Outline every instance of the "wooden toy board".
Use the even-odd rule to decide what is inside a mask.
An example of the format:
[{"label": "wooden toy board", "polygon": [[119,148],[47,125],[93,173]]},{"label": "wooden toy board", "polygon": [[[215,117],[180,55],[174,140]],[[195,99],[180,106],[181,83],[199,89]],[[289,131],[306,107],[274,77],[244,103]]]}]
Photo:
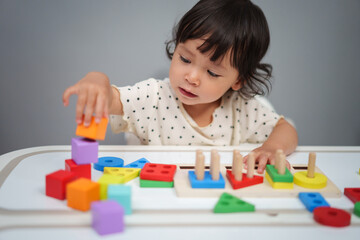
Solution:
[{"label": "wooden toy board", "polygon": [[[231,166],[222,165],[220,171],[225,180],[225,189],[199,189],[190,187],[190,182],[188,178],[188,170],[194,170],[194,166],[188,165],[189,166],[179,165],[175,176],[174,183],[176,193],[178,197],[194,197],[198,198],[205,197],[219,197],[222,193],[226,192],[238,197],[275,198],[297,198],[299,192],[320,192],[324,197],[331,198],[340,198],[342,194],[339,188],[327,177],[327,187],[320,189],[310,189],[301,187],[295,184],[293,189],[276,189],[272,188],[264,175],[264,183],[238,189],[233,189],[226,176],[226,170],[229,169],[231,170]],[[291,173],[293,174],[300,171],[307,171],[307,165],[297,164],[292,166]],[[316,168],[316,172],[324,174],[317,166]],[[205,170],[209,171],[209,166],[207,166]]]}]

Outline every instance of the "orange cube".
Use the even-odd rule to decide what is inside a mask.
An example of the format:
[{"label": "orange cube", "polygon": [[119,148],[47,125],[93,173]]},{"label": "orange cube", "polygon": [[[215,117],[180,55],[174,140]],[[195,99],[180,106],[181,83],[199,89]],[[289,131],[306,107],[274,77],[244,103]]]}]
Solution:
[{"label": "orange cube", "polygon": [[82,122],[82,124],[77,126],[76,133],[77,136],[79,136],[95,140],[104,140],[105,138],[108,121],[108,119],[106,118],[102,118],[99,124],[95,122],[95,117],[92,117],[90,125],[87,127],[84,126]]},{"label": "orange cube", "polygon": [[85,178],[80,178],[68,184],[67,185],[67,205],[72,208],[83,211],[87,211],[90,209],[91,203],[91,202],[100,200],[100,184],[98,183]]}]

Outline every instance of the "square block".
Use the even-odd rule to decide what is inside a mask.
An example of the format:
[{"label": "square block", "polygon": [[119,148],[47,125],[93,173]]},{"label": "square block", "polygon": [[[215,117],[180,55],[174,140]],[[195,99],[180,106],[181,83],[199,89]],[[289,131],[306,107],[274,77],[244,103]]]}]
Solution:
[{"label": "square block", "polygon": [[100,235],[105,235],[114,233],[123,232],[125,223],[124,220],[124,208],[115,201],[111,200],[105,201],[96,201],[91,204],[92,220],[92,226],[95,231]]},{"label": "square block", "polygon": [[227,177],[233,188],[233,189],[237,189],[247,187],[254,185],[263,183],[263,177],[261,176],[254,175],[253,178],[247,178],[247,174],[243,173],[242,175],[242,179],[243,180],[239,181],[236,180],[234,175],[233,175],[231,170],[227,170]]},{"label": "square block", "polygon": [[77,177],[74,173],[62,170],[59,170],[54,172],[47,175],[45,180],[46,182],[46,195],[60,200],[64,200],[66,197],[66,185],[71,182],[77,179]]},{"label": "square block", "polygon": [[94,163],[93,168],[99,171],[104,171],[104,167],[123,167],[124,163],[124,160],[120,158],[116,157],[107,156],[105,157],[101,157],[99,158],[97,163]]},{"label": "square block", "polygon": [[140,179],[140,187],[157,188],[173,188],[174,186],[174,182],[157,181],[148,180],[144,180]]},{"label": "square block", "polygon": [[98,142],[97,142],[93,140],[81,138],[72,138],[72,148],[71,150],[72,154],[72,158],[75,163],[79,165],[94,163],[98,162]]},{"label": "square block", "polygon": [[304,204],[308,211],[313,212],[313,210],[317,207],[330,207],[330,206],[320,193],[316,192],[300,192],[299,194],[299,198],[303,204]]},{"label": "square block", "polygon": [[123,206],[126,215],[128,215],[132,214],[131,194],[131,186],[125,185],[114,185],[112,184],[108,186],[108,199],[117,201],[121,206]]},{"label": "square block", "polygon": [[277,189],[293,189],[294,185],[293,181],[292,183],[286,182],[273,182],[271,178],[267,172],[265,172],[265,179],[268,181],[272,188]]},{"label": "square block", "polygon": [[163,164],[146,163],[140,173],[140,178],[144,180],[163,181],[172,182],[176,171],[176,165],[164,164]]},{"label": "square block", "polygon": [[67,205],[72,208],[83,211],[88,211],[90,208],[90,204],[94,201],[98,201],[100,197],[100,187],[99,183],[97,183],[85,178],[80,178],[72,182],[67,185]]},{"label": "square block", "polygon": [[124,167],[129,168],[138,168],[142,169],[146,163],[150,163],[149,162],[146,158],[143,158],[139,159],[135,161],[124,166]]},{"label": "square block", "polygon": [[194,171],[188,171],[188,175],[190,183],[192,188],[225,188],[225,181],[221,173],[219,173],[219,180],[212,180],[211,176],[210,171],[205,171],[203,180],[197,180],[196,176]]},{"label": "square block", "polygon": [[129,181],[138,177],[140,173],[141,169],[139,168],[127,168],[109,167],[105,167],[104,170],[104,174],[109,174],[114,176],[123,177],[123,182],[121,183],[125,183]]},{"label": "square block", "polygon": [[100,185],[100,199],[103,200],[108,198],[107,194],[108,190],[108,186],[111,184],[123,184],[124,182],[124,178],[123,176],[119,176],[107,174],[103,174],[99,179],[98,182]]},{"label": "square block", "polygon": [[220,197],[214,209],[214,213],[225,213],[244,212],[254,212],[255,210],[255,206],[240,199],[232,195],[227,193],[223,193]]},{"label": "square block", "polygon": [[87,164],[79,165],[75,163],[72,159],[68,159],[66,160],[65,161],[65,170],[73,173],[80,178],[81,177],[89,179],[91,179],[91,164]]},{"label": "square block", "polygon": [[348,197],[353,203],[355,203],[359,201],[360,201],[360,188],[345,188],[344,191],[344,195]]},{"label": "square block", "polygon": [[90,125],[87,127],[84,126],[83,123],[77,126],[76,133],[77,136],[85,137],[86,138],[96,140],[104,140],[105,138],[108,121],[108,119],[106,118],[102,118],[100,122],[100,123],[97,124],[95,121],[95,117],[93,117],[92,116]]},{"label": "square block", "polygon": [[266,171],[271,178],[273,182],[283,182],[292,183],[293,181],[293,176],[290,171],[286,168],[285,169],[285,173],[284,175],[280,175],[277,171],[277,169],[275,169],[274,165],[272,165],[268,164],[267,166],[266,164]]}]

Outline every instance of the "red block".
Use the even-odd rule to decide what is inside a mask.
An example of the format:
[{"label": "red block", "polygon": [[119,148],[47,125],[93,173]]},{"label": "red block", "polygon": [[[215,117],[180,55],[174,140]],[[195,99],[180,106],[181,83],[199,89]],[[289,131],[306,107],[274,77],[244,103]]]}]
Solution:
[{"label": "red block", "polygon": [[253,178],[247,178],[246,174],[244,173],[243,173],[241,182],[236,180],[234,175],[233,175],[231,170],[227,170],[227,171],[226,175],[233,188],[233,189],[237,189],[247,187],[254,185],[263,183],[263,177],[254,175]]},{"label": "red block", "polygon": [[65,170],[71,172],[75,173],[79,178],[81,177],[86,178],[91,180],[91,164],[85,164],[79,165],[71,159],[67,159],[66,161],[65,159]]},{"label": "red block", "polygon": [[146,180],[161,181],[172,182],[176,171],[176,165],[162,164],[146,163],[142,169],[140,173],[140,179]]},{"label": "red block", "polygon": [[348,197],[354,204],[359,201],[360,201],[360,188],[345,188],[344,191],[344,195]]},{"label": "red block", "polygon": [[315,221],[323,225],[334,227],[344,227],[350,225],[351,221],[351,215],[347,212],[341,209],[334,208],[330,207],[318,207],[314,209],[313,214]]},{"label": "red block", "polygon": [[56,198],[60,200],[64,200],[66,197],[66,185],[71,182],[78,178],[77,177],[74,173],[63,170],[59,170],[54,172],[47,175],[46,176],[46,195],[50,197]]}]

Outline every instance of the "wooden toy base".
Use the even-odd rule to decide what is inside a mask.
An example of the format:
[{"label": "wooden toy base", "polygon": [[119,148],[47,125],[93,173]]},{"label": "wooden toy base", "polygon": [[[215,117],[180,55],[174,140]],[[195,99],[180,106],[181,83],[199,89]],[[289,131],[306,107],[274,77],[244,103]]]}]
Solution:
[{"label": "wooden toy base", "polygon": [[[225,178],[225,189],[195,189],[191,187],[188,177],[188,171],[194,169],[194,165],[179,165],[174,179],[174,184],[177,196],[180,197],[187,197],[191,198],[202,197],[206,198],[215,197],[219,197],[222,193],[226,192],[238,197],[253,197],[260,198],[264,197],[269,198],[288,198],[290,197],[297,198],[299,192],[317,192],[321,193],[323,197],[328,198],[340,198],[342,194],[336,185],[328,178],[327,186],[321,189],[310,189],[301,187],[294,184],[294,189],[273,189],[270,185],[268,181],[264,179],[264,183],[251,186],[244,188],[234,190],[231,185],[227,178]],[[307,170],[307,165],[293,165],[291,171],[292,174],[302,171]],[[227,175],[226,174],[226,170],[231,168],[231,166],[226,166],[222,165],[220,169],[223,176]],[[319,170],[316,166],[316,172],[324,174]]]}]

